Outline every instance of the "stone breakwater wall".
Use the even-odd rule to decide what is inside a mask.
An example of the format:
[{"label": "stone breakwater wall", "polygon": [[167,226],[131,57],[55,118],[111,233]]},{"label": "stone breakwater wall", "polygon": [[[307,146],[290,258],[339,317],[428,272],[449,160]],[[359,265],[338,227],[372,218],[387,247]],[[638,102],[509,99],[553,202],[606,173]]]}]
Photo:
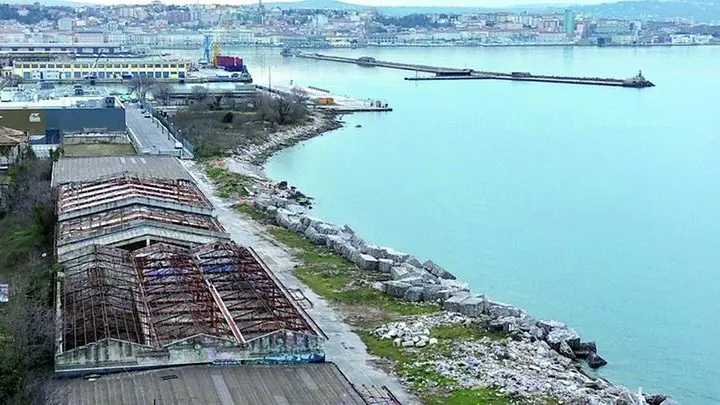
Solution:
[{"label": "stone breakwater wall", "polygon": [[[362,269],[386,273],[391,280],[382,282],[378,287],[386,294],[408,301],[437,303],[446,311],[472,318],[475,324],[492,332],[505,333],[518,342],[541,343],[573,365],[573,372],[585,374],[581,367],[581,362],[585,362],[592,368],[598,368],[608,363],[597,354],[596,343],[582,341],[580,335],[562,322],[537,320],[522,309],[508,304],[494,301],[483,295],[471,294],[468,284],[457,280],[456,276],[431,260],[421,261],[414,256],[391,249],[368,243],[361,238],[347,225],[340,226],[322,221],[307,214],[307,209],[290,200],[273,195],[260,194],[253,198],[253,206],[273,216],[277,224],[288,230],[304,236],[315,244],[327,247],[340,256],[355,264]],[[421,346],[430,343],[428,335],[423,334],[412,342]],[[613,385],[604,381],[600,384],[591,384],[590,388],[602,389]],[[403,346],[410,346],[409,342],[403,340],[397,343]],[[630,404],[644,404],[639,402],[624,402]],[[675,402],[663,402],[667,405]]]},{"label": "stone breakwater wall", "polygon": [[324,246],[363,269],[389,274],[391,280],[383,282],[381,288],[384,293],[411,302],[427,302],[441,304],[445,310],[476,318],[491,332],[500,332],[530,340],[543,340],[560,353],[574,360],[584,358],[593,369],[607,364],[597,353],[596,345],[592,342],[582,342],[578,333],[561,322],[536,320],[525,311],[512,305],[494,301],[483,295],[473,295],[470,291],[468,284],[457,280],[456,276],[431,260],[421,261],[414,256],[368,243],[361,238],[347,225],[341,226],[330,224],[306,214],[306,209],[289,200],[273,196],[257,196],[253,201],[255,207],[273,215],[277,224],[290,231],[303,235],[315,244]]}]

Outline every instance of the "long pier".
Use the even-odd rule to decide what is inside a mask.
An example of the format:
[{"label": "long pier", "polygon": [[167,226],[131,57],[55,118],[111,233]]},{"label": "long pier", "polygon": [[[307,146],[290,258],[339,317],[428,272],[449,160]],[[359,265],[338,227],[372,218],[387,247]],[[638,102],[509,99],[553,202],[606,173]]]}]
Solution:
[{"label": "long pier", "polygon": [[481,71],[470,69],[460,69],[414,64],[409,64],[378,60],[370,57],[350,58],[313,53],[297,52],[294,56],[303,58],[353,64],[368,67],[380,67],[434,74],[434,76],[426,77],[406,77],[405,80],[421,81],[432,80],[500,80],[521,81],[591,85],[638,88],[654,87],[654,84],[643,77],[641,71],[637,76],[627,79],[542,75],[536,75],[526,72],[513,72],[509,73]]}]

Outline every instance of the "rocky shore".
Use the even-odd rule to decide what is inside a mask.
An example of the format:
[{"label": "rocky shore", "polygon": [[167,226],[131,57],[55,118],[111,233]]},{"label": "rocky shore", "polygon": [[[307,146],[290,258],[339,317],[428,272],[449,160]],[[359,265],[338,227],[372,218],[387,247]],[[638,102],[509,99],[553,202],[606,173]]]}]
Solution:
[{"label": "rocky shore", "polygon": [[[453,274],[431,260],[422,261],[411,255],[363,241],[350,227],[331,224],[309,215],[309,206],[299,203],[298,196],[305,197],[294,188],[280,187],[266,182],[255,187],[251,205],[271,216],[276,224],[288,230],[304,236],[315,244],[324,246],[363,269],[383,273],[388,280],[373,286],[386,294],[405,301],[437,303],[444,311],[436,315],[419,317],[412,322],[387,324],[374,330],[373,334],[382,339],[391,339],[396,347],[409,351],[424,350],[437,344],[437,340],[430,334],[430,328],[439,325],[468,325],[481,330],[506,336],[499,340],[487,338],[471,341],[457,340],[441,355],[423,359],[422,367],[431,368],[437,373],[457,381],[464,387],[486,387],[497,388],[524,403],[533,403],[537,400],[549,397],[568,404],[672,405],[677,403],[667,396],[636,394],[624,387],[617,386],[586,371],[584,367],[597,368],[608,363],[598,354],[595,342],[582,340],[577,332],[561,322],[535,319],[521,308],[495,301],[484,295],[471,293],[468,284],[458,280]],[[342,126],[336,116],[315,113],[308,124],[274,134],[268,143],[239,150],[230,170],[239,170],[257,178],[264,161],[276,151]]]},{"label": "rocky shore", "polygon": [[252,145],[236,149],[236,155],[244,161],[248,162],[256,166],[262,166],[268,157],[280,150],[294,145],[300,142],[323,134],[338,128],[342,127],[342,123],[336,114],[331,111],[323,110],[311,111],[307,122],[301,125],[278,131],[270,135],[268,139],[262,144]]}]

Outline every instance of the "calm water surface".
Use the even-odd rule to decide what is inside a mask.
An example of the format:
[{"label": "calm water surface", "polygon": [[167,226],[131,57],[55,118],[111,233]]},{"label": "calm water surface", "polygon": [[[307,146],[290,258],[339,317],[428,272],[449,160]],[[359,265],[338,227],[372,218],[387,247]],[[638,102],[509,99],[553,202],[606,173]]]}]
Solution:
[{"label": "calm water surface", "polygon": [[669,393],[685,404],[720,404],[720,352],[717,348],[719,303],[720,203],[720,47],[643,49],[545,48],[347,50],[334,53],[454,67],[470,67],[491,70],[628,78],[640,69],[658,87],[643,90],[552,84],[488,81],[412,82],[402,80],[413,73],[281,57],[275,51],[242,51],[257,81],[312,85],[363,98],[379,98],[393,105],[395,112],[347,116],[347,127],[277,154],[266,167],[273,178],[288,180],[317,199],[316,215],[333,222],[350,224],[366,239],[433,259],[470,283],[474,291],[524,307],[537,317],[563,320],[599,344],[600,353],[611,363],[600,374],[628,387]]}]

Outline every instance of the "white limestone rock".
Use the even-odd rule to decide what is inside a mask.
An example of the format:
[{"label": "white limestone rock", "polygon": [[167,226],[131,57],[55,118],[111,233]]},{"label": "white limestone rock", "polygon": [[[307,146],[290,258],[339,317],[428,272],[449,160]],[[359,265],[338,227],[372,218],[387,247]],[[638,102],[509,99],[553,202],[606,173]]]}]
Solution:
[{"label": "white limestone rock", "polygon": [[378,270],[383,273],[390,273],[394,263],[393,262],[392,260],[388,259],[380,258],[382,259],[378,259]]}]

